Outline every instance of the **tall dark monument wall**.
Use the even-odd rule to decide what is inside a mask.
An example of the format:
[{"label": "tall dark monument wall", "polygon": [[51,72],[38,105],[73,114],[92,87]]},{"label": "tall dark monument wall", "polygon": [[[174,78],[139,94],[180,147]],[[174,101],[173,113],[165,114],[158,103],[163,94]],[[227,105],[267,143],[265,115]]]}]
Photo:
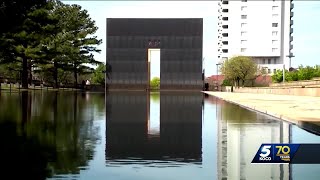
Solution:
[{"label": "tall dark monument wall", "polygon": [[107,61],[112,67],[111,77],[107,82],[110,89],[144,89],[148,88],[148,48],[160,48],[160,69],[161,89],[197,89],[201,90],[203,86],[202,69],[202,53],[203,31],[203,18],[173,19],[150,19],[118,18],[107,18]]}]

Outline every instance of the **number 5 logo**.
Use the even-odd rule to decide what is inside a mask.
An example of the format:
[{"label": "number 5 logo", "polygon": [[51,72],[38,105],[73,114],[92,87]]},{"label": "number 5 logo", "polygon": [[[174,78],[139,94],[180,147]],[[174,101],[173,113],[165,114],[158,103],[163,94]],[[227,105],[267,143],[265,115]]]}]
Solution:
[{"label": "number 5 logo", "polygon": [[261,150],[260,156],[262,157],[266,157],[270,155],[270,150],[271,146],[263,146]]}]

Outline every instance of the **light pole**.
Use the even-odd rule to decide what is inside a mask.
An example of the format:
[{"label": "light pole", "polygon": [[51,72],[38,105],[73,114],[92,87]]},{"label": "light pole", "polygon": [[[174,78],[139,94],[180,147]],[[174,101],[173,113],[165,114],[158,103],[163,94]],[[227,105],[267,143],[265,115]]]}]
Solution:
[{"label": "light pole", "polygon": [[283,64],[283,83],[285,83],[285,64]]},{"label": "light pole", "polygon": [[295,57],[291,52],[290,54],[285,57],[289,57],[289,68],[291,68],[291,58]]},{"label": "light pole", "polygon": [[[288,53],[290,54],[285,57],[289,57],[289,70],[291,67],[291,58],[294,57],[295,57],[292,53]],[[285,81],[285,64],[283,64],[283,84]]]}]

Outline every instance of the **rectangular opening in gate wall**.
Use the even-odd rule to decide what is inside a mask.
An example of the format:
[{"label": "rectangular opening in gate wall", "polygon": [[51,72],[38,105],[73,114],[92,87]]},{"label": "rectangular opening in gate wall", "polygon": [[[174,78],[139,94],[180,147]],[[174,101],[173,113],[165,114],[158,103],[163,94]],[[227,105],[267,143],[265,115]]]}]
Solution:
[{"label": "rectangular opening in gate wall", "polygon": [[149,48],[151,49],[148,49],[148,60],[149,74],[148,72],[149,80],[149,86],[151,90],[159,90],[160,88],[160,49],[153,48]]}]

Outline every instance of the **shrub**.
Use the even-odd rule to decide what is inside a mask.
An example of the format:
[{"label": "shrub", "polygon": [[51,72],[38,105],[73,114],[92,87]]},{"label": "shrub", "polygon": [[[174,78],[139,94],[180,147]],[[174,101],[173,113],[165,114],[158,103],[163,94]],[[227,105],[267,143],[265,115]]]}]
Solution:
[{"label": "shrub", "polygon": [[277,70],[276,73],[275,72],[272,76],[272,81],[278,83],[283,81],[283,71],[281,70]]},{"label": "shrub", "polygon": [[[290,72],[286,70],[285,73],[285,80],[288,81],[293,81],[306,80],[310,80],[315,77],[320,77],[320,66],[318,65],[314,67],[308,66],[304,67],[301,65],[298,70],[294,71],[290,71]],[[282,82],[283,76],[283,71],[281,70],[277,70],[275,74],[272,75],[272,81],[277,83]]]},{"label": "shrub", "polygon": [[318,66],[315,66],[314,77],[320,77],[320,65],[316,65]]},{"label": "shrub", "polygon": [[298,72],[298,80],[309,80],[313,78],[315,73],[315,68],[313,68],[309,66],[305,67],[305,68],[302,66],[300,66]]},{"label": "shrub", "polygon": [[160,89],[160,78],[158,77],[154,77],[150,82],[150,87],[152,90],[156,90]]},{"label": "shrub", "polygon": [[286,75],[285,79],[286,77],[286,81],[298,81],[299,79],[298,71],[293,71],[289,72],[286,72],[285,77]]},{"label": "shrub", "polygon": [[232,86],[232,84],[229,80],[225,79],[224,79],[222,83],[222,86]]}]

